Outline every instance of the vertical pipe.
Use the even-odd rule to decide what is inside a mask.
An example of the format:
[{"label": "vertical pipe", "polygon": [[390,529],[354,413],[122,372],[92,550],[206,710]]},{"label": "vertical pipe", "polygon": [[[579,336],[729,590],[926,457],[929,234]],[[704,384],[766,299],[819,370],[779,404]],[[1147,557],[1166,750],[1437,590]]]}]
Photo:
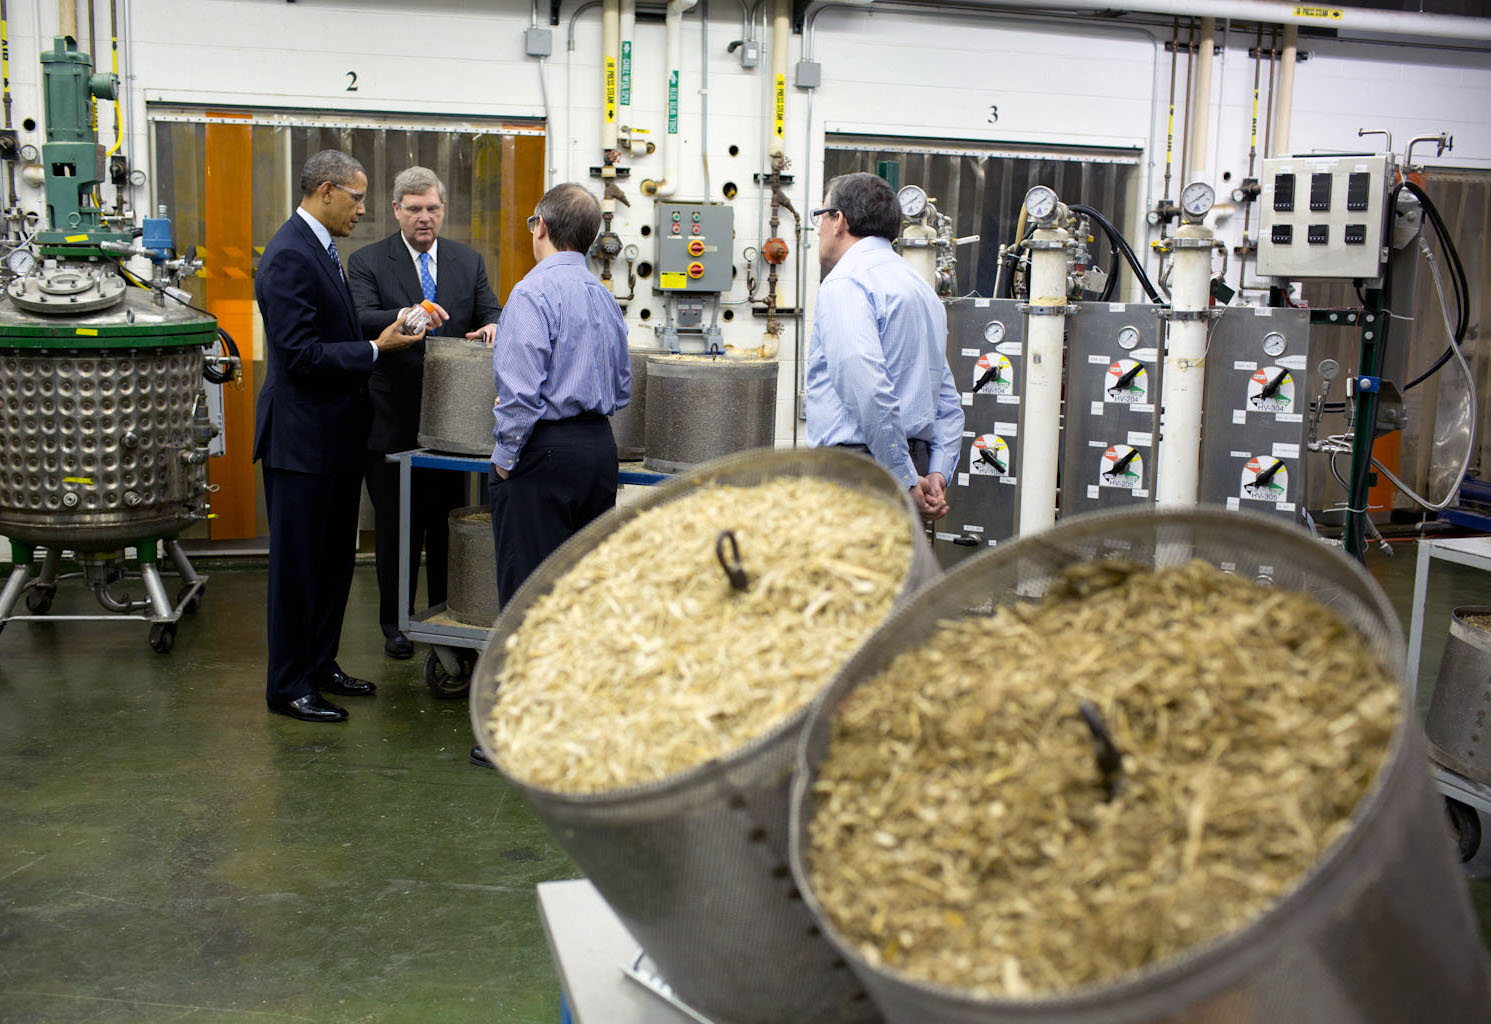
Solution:
[{"label": "vertical pipe", "polygon": [[[119,75],[117,0],[110,0],[110,15],[111,69],[117,79]],[[121,150],[123,135],[121,97],[124,91],[121,78],[121,84],[114,100],[115,142],[107,154],[113,156]]]},{"label": "vertical pipe", "polygon": [[775,164],[785,156],[784,123],[786,90],[785,79],[788,57],[788,43],[790,35],[790,13],[789,0],[773,0],[772,13],[771,68],[772,79],[771,84],[773,99],[773,130],[767,153]]},{"label": "vertical pipe", "polygon": [[[1064,315],[1027,315],[1026,372],[1023,413],[1020,425],[1020,456],[1018,467],[1020,489],[1018,531],[1022,537],[1050,527],[1055,523],[1063,366]],[[1055,307],[1064,309],[1067,299],[1068,233],[1062,228],[1039,228],[1032,234],[1030,307]]]},{"label": "vertical pipe", "polygon": [[1204,315],[1210,304],[1210,270],[1213,235],[1210,229],[1200,224],[1185,224],[1177,231],[1172,246],[1174,265],[1174,283],[1162,381],[1161,433],[1157,455],[1156,503],[1160,506],[1185,506],[1197,503],[1199,492],[1199,462],[1206,359],[1209,330]]},{"label": "vertical pipe", "polygon": [[602,164],[611,163],[610,154],[616,149],[617,73],[620,27],[620,15],[619,0],[603,0],[602,13],[602,67],[603,75],[601,133]]},{"label": "vertical pipe", "polygon": [[1273,150],[1271,156],[1289,155],[1292,108],[1297,50],[1298,28],[1295,24],[1287,24],[1284,29],[1278,89],[1279,95],[1274,111]]},{"label": "vertical pipe", "polygon": [[1191,19],[1188,33],[1187,54],[1187,71],[1185,95],[1183,103],[1185,114],[1182,121],[1183,135],[1180,149],[1181,157],[1179,184],[1182,189],[1188,181],[1189,129],[1191,123],[1192,97],[1195,67],[1196,21]]},{"label": "vertical pipe", "polygon": [[77,36],[77,12],[75,0],[58,0],[58,34],[76,40]]},{"label": "vertical pipe", "polygon": [[1174,144],[1175,110],[1175,88],[1180,41],[1179,34],[1179,17],[1173,19],[1171,50],[1172,58],[1171,62],[1164,177],[1164,184],[1161,198],[1168,201],[1171,197],[1171,189]]},{"label": "vertical pipe", "polygon": [[664,69],[667,92],[667,123],[662,142],[664,171],[663,179],[655,181],[643,181],[643,193],[657,197],[671,196],[677,191],[679,175],[678,106],[679,77],[681,72],[682,31],[682,17],[684,12],[700,0],[668,0],[665,16],[665,46]]},{"label": "vertical pipe", "polygon": [[700,36],[700,91],[700,142],[701,162],[704,180],[704,200],[709,201],[712,195],[708,148],[708,93],[709,89],[708,64],[708,0],[704,0],[699,6],[701,27]]},{"label": "vertical pipe", "polygon": [[1190,178],[1182,181],[1182,187],[1190,180],[1209,180],[1208,153],[1208,142],[1215,43],[1215,18],[1205,17],[1201,22],[1195,71],[1195,86],[1192,103],[1188,112],[1191,124],[1189,135],[1190,152],[1189,156]]},{"label": "vertical pipe", "polygon": [[619,18],[620,68],[618,91],[618,114],[622,127],[628,129],[632,127],[631,119],[632,91],[634,63],[634,45],[636,10],[636,0],[621,0]]}]

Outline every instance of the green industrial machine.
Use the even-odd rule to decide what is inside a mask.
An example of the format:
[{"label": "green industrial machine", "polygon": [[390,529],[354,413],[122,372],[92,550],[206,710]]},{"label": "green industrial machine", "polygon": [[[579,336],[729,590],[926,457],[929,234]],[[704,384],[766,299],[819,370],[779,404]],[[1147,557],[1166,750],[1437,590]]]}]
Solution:
[{"label": "green industrial machine", "polygon": [[[11,620],[47,618],[62,579],[82,578],[109,615],[56,617],[67,620],[128,618],[149,623],[151,647],[164,654],[172,648],[180,616],[196,609],[207,580],[192,569],[177,539],[181,531],[208,516],[207,461],[215,432],[203,383],[220,384],[236,371],[237,354],[216,355],[221,333],[213,317],[189,305],[178,280],[201,267],[193,255],[176,256],[165,217],[148,218],[135,230],[130,217],[104,213],[99,198],[106,159],[89,116],[92,98],[113,99],[119,83],[113,75],[93,73],[90,57],[70,38],[59,38],[42,57],[47,137],[43,149],[47,225],[5,257],[10,276],[0,308],[0,535],[10,540],[13,568],[0,591],[0,630]],[[163,550],[181,583],[173,601],[168,595],[159,564]],[[147,257],[154,268],[149,280],[127,271],[122,260]],[[64,553],[72,553],[79,571],[62,574]],[[139,599],[126,592],[132,581],[144,585]],[[136,549],[135,567],[126,565],[126,548]]]}]

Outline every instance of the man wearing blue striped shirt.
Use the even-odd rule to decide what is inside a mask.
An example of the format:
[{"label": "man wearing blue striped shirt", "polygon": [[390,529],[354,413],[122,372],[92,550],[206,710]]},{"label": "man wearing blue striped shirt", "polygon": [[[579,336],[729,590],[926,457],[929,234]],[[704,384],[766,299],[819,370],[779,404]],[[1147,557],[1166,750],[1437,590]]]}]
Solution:
[{"label": "man wearing blue striped shirt", "polygon": [[629,402],[631,378],[625,321],[616,299],[588,269],[585,254],[600,229],[601,213],[597,199],[579,184],[561,184],[547,192],[528,221],[537,266],[513,289],[499,319],[493,354],[494,380],[497,388],[491,482],[492,527],[495,540],[499,604],[504,607],[534,568],[575,533],[615,504],[618,481],[617,451],[608,418]]},{"label": "man wearing blue striped shirt", "polygon": [[818,293],[806,373],[806,432],[809,446],[841,446],[868,452],[907,488],[923,517],[931,521],[947,515],[946,488],[958,462],[964,419],[961,402],[945,353],[947,326],[945,309],[933,290],[890,246],[901,228],[901,211],[892,188],[875,174],[855,173],[830,179],[823,208],[812,212],[819,234],[818,251],[824,275]]}]

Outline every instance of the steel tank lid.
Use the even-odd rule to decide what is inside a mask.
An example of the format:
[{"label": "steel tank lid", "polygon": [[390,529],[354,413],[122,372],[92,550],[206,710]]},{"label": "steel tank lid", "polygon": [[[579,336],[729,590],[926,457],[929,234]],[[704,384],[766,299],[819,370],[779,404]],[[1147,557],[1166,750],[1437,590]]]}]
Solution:
[{"label": "steel tank lid", "polygon": [[151,292],[132,287],[127,289],[121,302],[107,310],[66,316],[37,313],[22,310],[11,300],[0,301],[0,348],[112,348],[207,344],[215,339],[217,321],[212,317],[167,298],[164,305],[157,305]]}]

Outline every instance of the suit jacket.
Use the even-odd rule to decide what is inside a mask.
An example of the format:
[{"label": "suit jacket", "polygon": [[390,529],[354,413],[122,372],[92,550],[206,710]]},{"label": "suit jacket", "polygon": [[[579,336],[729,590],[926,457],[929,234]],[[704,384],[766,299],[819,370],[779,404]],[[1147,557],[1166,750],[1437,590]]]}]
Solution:
[{"label": "suit jacket", "polygon": [[[418,274],[398,231],[357,251],[349,258],[349,278],[363,334],[374,338],[396,318],[399,309],[418,304],[423,296]],[[423,340],[408,349],[380,357],[368,383],[374,416],[367,447],[375,452],[396,452],[415,448],[421,411],[422,376],[425,347]],[[483,257],[473,249],[441,237],[436,250],[436,300],[451,316],[434,334],[443,337],[460,337],[498,319],[500,306],[489,284]]]},{"label": "suit jacket", "polygon": [[374,363],[374,350],[358,328],[353,299],[337,265],[299,214],[291,216],[266,247],[255,274],[255,294],[262,315],[266,342],[266,375],[256,408],[254,457],[267,467],[316,474],[361,472],[371,415],[366,384]]}]

